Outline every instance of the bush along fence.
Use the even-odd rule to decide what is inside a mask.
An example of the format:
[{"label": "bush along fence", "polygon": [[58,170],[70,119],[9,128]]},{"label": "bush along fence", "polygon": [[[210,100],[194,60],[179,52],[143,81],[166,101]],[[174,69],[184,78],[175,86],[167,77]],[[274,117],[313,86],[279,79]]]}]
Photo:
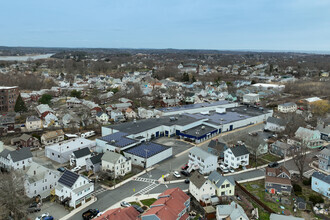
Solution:
[{"label": "bush along fence", "polygon": [[235,180],[236,186],[237,186],[247,195],[259,205],[266,211],[270,214],[272,213],[276,213],[274,211],[261,201],[257,198],[241,185],[236,181]]}]

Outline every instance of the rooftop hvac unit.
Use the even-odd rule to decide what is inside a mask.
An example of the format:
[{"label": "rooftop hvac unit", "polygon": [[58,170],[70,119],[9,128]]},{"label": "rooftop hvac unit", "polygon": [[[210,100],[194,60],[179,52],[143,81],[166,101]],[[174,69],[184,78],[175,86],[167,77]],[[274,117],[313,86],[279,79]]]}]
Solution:
[{"label": "rooftop hvac unit", "polygon": [[205,128],[205,126],[202,126],[201,129],[204,130]]},{"label": "rooftop hvac unit", "polygon": [[224,121],[224,119],[222,118],[220,118],[220,121]]},{"label": "rooftop hvac unit", "polygon": [[226,113],[226,108],[216,108],[216,112],[221,114]]},{"label": "rooftop hvac unit", "polygon": [[203,115],[208,115],[209,113],[209,111],[205,111],[200,113]]}]

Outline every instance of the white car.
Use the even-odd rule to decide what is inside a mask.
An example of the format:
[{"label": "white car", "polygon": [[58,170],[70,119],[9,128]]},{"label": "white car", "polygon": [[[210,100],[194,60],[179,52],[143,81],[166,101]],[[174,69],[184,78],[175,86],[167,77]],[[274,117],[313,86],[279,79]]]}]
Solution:
[{"label": "white car", "polygon": [[130,207],[131,205],[131,204],[125,201],[123,201],[119,204],[123,207]]},{"label": "white car", "polygon": [[75,168],[71,169],[72,172],[76,172],[80,170],[81,168],[81,166],[76,166],[78,167],[73,167]]},{"label": "white car", "polygon": [[233,173],[236,171],[232,168],[229,168],[229,170],[232,174]]},{"label": "white car", "polygon": [[180,178],[181,176],[178,171],[174,171],[173,174],[176,178]]}]

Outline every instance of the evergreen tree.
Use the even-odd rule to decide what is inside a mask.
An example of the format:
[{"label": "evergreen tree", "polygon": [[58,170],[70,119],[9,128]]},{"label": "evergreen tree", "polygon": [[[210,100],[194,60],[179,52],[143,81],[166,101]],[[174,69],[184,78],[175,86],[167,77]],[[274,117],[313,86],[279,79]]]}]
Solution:
[{"label": "evergreen tree", "polygon": [[39,100],[40,103],[43,104],[50,104],[50,102],[52,98],[52,96],[48,94],[43,94],[41,98]]},{"label": "evergreen tree", "polygon": [[15,112],[19,112],[20,113],[28,111],[27,110],[27,106],[26,108],[25,103],[22,98],[20,94],[19,95],[17,98],[16,103],[14,108]]}]

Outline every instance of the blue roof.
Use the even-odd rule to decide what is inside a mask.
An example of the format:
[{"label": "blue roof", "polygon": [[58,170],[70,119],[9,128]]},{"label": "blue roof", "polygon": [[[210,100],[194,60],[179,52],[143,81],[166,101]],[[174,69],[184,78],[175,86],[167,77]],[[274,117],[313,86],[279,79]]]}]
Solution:
[{"label": "blue roof", "polygon": [[197,108],[206,107],[221,105],[228,104],[229,102],[225,100],[222,100],[218,101],[210,103],[204,102],[206,103],[201,103],[186,105],[173,107],[163,108],[157,109],[164,112],[170,112],[184,110]]},{"label": "blue roof", "polygon": [[170,148],[166,146],[151,142],[145,142],[129,149],[125,150],[125,152],[131,154],[144,158],[149,158],[157,154]]},{"label": "blue roof", "polygon": [[108,142],[111,145],[118,147],[124,147],[132,144],[137,142],[136,140],[129,138],[125,137],[129,134],[128,133],[122,132],[117,132],[112,134],[104,136],[98,139]]}]

